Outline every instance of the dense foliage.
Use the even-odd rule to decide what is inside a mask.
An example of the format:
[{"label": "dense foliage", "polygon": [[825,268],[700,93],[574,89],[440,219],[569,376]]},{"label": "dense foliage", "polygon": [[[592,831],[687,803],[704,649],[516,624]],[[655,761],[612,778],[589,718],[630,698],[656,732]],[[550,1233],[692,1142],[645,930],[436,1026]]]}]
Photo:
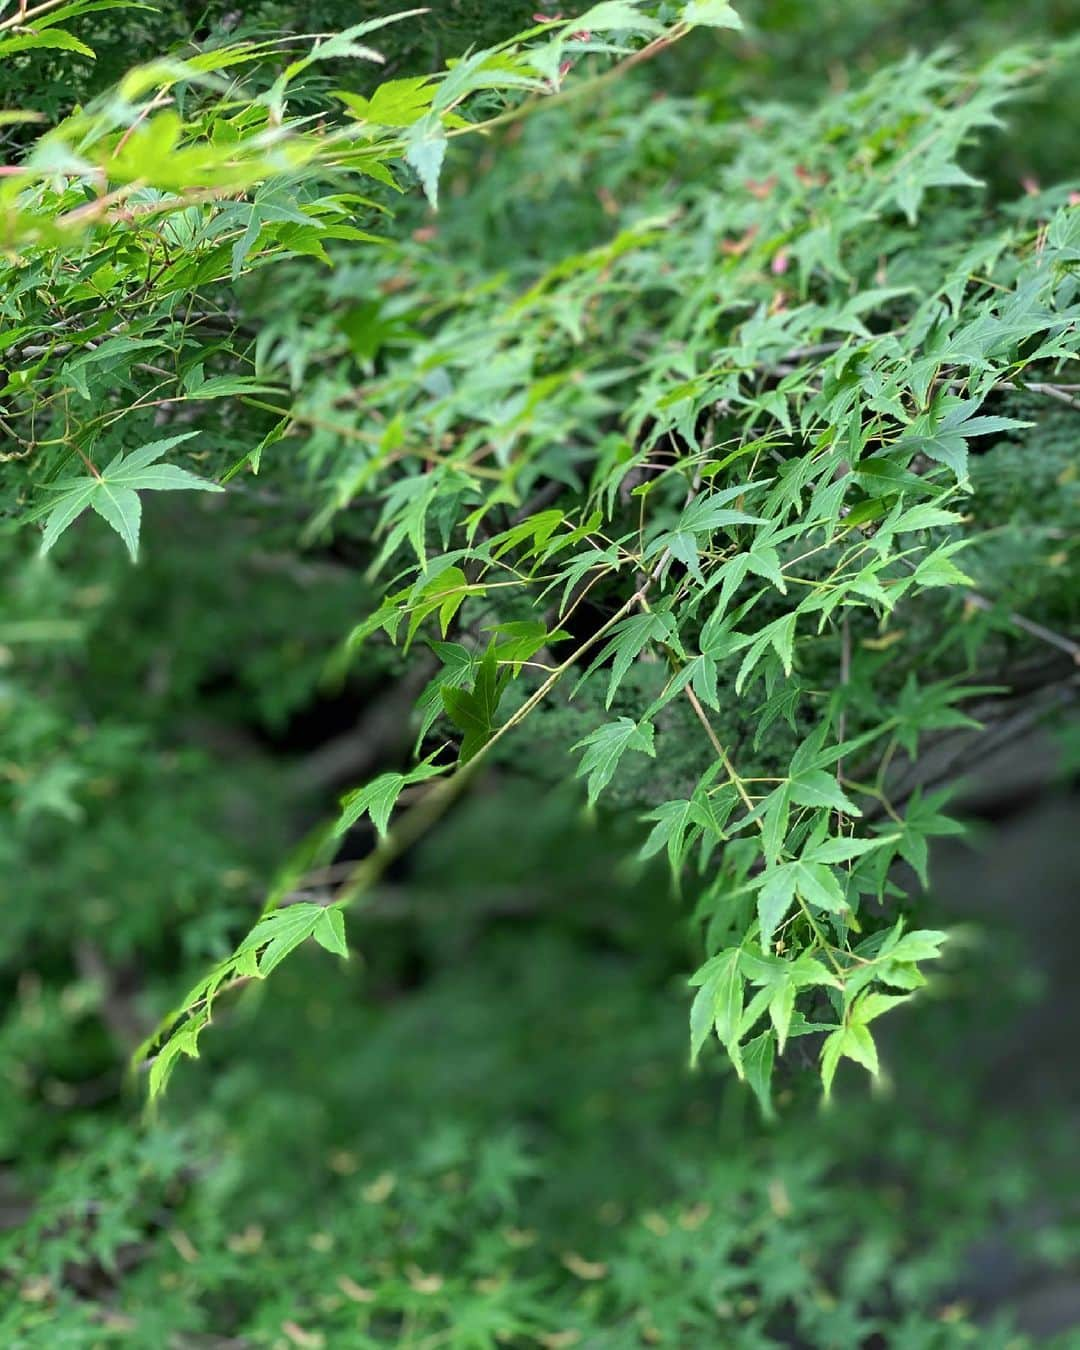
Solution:
[{"label": "dense foliage", "polygon": [[[1076,1213],[1050,1202],[1075,1163],[1051,1092],[1032,1117],[980,1120],[981,1083],[1024,998],[1034,926],[964,944],[929,891],[933,840],[963,832],[953,799],[974,767],[1038,726],[1059,737],[1058,779],[1075,759],[1080,288],[1080,166],[1064,126],[1077,102],[1080,46],[1066,6],[1042,5],[1019,46],[1006,5],[953,17],[957,47],[904,52],[915,7],[605,1],[564,18],[507,2],[395,14],[376,4],[133,7],[116,0],[0,6],[2,300],[0,758],[7,924],[0,955],[12,1009],[0,1025],[0,1190],[14,1217],[0,1243],[5,1345],[1024,1345],[1005,1313],[971,1324],[989,1301],[964,1266],[971,1246],[1007,1213],[1024,1270],[1077,1262]],[[889,1041],[902,1109],[853,1080],[841,1113],[815,1114],[850,1060],[883,1086]]]}]

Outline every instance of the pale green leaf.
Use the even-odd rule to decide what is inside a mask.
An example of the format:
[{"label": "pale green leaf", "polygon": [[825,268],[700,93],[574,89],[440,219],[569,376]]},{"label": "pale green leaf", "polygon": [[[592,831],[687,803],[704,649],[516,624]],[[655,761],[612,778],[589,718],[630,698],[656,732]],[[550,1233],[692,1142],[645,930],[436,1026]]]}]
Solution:
[{"label": "pale green leaf", "polygon": [[345,935],[344,918],[340,908],[329,907],[324,910],[312,929],[312,935],[315,941],[326,950],[343,958],[347,958],[349,954]]},{"label": "pale green leaf", "polygon": [[416,174],[427,198],[433,208],[437,208],[439,179],[447,148],[447,137],[441,120],[436,115],[430,115],[413,125],[406,139],[405,160]]},{"label": "pale green leaf", "polygon": [[141,516],[141,504],[137,493],[130,488],[116,485],[110,481],[102,479],[89,499],[91,507],[110,525],[123,540],[133,562],[137,559]]},{"label": "pale green leaf", "polygon": [[739,29],[743,27],[742,21],[734,9],[723,0],[690,0],[683,10],[682,21],[695,26],[707,26],[724,28]]}]

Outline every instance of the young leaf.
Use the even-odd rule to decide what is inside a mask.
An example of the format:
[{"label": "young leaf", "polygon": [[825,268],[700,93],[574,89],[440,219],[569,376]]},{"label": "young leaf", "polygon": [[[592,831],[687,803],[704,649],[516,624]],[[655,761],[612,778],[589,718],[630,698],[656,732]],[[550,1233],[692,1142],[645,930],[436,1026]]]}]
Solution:
[{"label": "young leaf", "polygon": [[588,778],[587,789],[589,803],[593,804],[611,780],[625,751],[633,750],[655,757],[654,730],[650,722],[637,723],[626,717],[621,717],[615,721],[602,725],[576,744],[573,749],[586,749],[575,776]]},{"label": "young leaf", "polygon": [[446,132],[441,120],[436,114],[430,114],[413,125],[406,137],[405,160],[416,174],[432,208],[436,209],[438,205],[438,185],[447,147]]},{"label": "young leaf", "polygon": [[90,505],[120,536],[127,548],[133,562],[137,559],[141,512],[141,504],[137,493],[128,487],[117,486],[114,481],[102,479],[90,498]]},{"label": "young leaf", "polygon": [[696,1058],[711,1025],[724,1046],[740,1078],[744,1075],[738,1042],[743,1016],[744,979],[740,964],[741,953],[739,948],[731,948],[710,959],[691,979],[691,984],[700,986],[691,1015],[692,1063]]},{"label": "young leaf", "polygon": [[682,17],[684,22],[691,25],[739,29],[743,27],[742,21],[736,11],[723,0],[689,0],[683,11]]},{"label": "young leaf", "polygon": [[856,817],[862,814],[860,810],[844,793],[835,777],[820,769],[809,769],[791,779],[790,794],[792,802],[798,805],[816,808],[831,809]]},{"label": "young leaf", "polygon": [[483,747],[494,733],[498,705],[509,678],[509,672],[498,670],[496,646],[492,643],[480,664],[471,690],[444,685],[441,690],[442,701],[447,715],[463,734],[459,753],[461,765],[467,764]]},{"label": "young leaf", "polygon": [[775,932],[786,915],[795,898],[796,878],[795,864],[787,864],[773,868],[766,873],[758,893],[757,908],[761,948],[764,953],[770,950]]},{"label": "young leaf", "polygon": [[776,1049],[776,1038],[771,1030],[767,1030],[743,1046],[741,1051],[745,1077],[759,1104],[763,1117],[767,1121],[776,1120],[776,1112],[773,1105],[771,1085]]},{"label": "young leaf", "polygon": [[365,813],[369,815],[380,838],[386,838],[391,813],[402,790],[406,787],[439,775],[443,770],[425,760],[407,773],[388,772],[378,776],[370,784],[346,794],[341,801],[341,813],[334,826],[335,835],[345,834]]},{"label": "young leaf", "polygon": [[145,445],[127,455],[121,451],[102,472],[51,485],[51,489],[61,494],[48,510],[41,546],[42,555],[48,553],[57,540],[88,506],[93,508],[123,540],[133,561],[137,558],[141,517],[141,503],[134,489],[223,491],[219,485],[202,479],[176,466],[161,466],[153,463],[168,449],[195,434],[189,432]]},{"label": "young leaf", "polygon": [[341,909],[329,907],[324,909],[321,916],[315,923],[312,930],[312,935],[315,941],[326,950],[347,960],[349,954],[345,934],[344,919]]}]

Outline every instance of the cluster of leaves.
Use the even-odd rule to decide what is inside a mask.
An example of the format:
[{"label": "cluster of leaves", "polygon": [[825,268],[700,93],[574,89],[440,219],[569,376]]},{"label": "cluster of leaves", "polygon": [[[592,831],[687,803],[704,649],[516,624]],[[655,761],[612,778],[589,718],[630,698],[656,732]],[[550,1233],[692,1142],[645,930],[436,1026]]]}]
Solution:
[{"label": "cluster of leaves", "polygon": [[[429,226],[414,245],[393,245],[352,223],[381,206],[349,185],[359,177],[386,195],[403,160],[434,207],[450,137],[516,120],[528,103],[492,111],[492,96],[531,96],[542,136],[568,66],[597,54],[633,63],[698,26],[737,26],[729,6],[697,0],[662,20],[629,3],[604,3],[426,75],[333,94],[340,112],[311,129],[309,72],[330,62],[379,60],[366,41],[390,19],[362,21],[261,78],[282,49],[236,42],[142,67],[39,138],[1,184],[10,272],[4,419],[22,524],[43,517],[46,552],[89,505],[137,552],[142,490],[220,486],[162,458],[200,434],[150,435],[227,400],[269,420],[253,438],[248,418],[217,417],[215,458],[223,484],[275,457],[298,500],[315,496],[308,539],[343,530],[379,541],[367,567],[383,597],[346,642],[346,663],[375,635],[431,646],[439,666],[420,697],[416,768],[389,772],[345,798],[341,820],[316,835],[278,879],[256,928],[175,1009],[150,1077],[156,1093],[180,1053],[194,1054],[220,989],[263,975],[310,936],[345,954],[341,913],[455,798],[511,730],[569,694],[604,706],[576,743],[590,804],[601,798],[629,754],[663,759],[674,704],[697,724],[699,771],[648,807],[643,857],[665,852],[676,884],[692,874],[705,959],[693,978],[692,1055],[714,1033],[771,1112],[769,1080],[790,1035],[818,1035],[825,1092],[842,1056],[879,1071],[871,1023],[919,989],[945,935],[911,929],[890,910],[898,859],[926,880],[927,838],[956,830],[936,793],[891,800],[890,765],[927,735],[965,723],[957,678],[979,645],[959,628],[937,644],[938,679],[917,647],[890,662],[891,698],[879,678],[890,631],[977,585],[953,560],[972,541],[962,515],[972,446],[1030,425],[998,411],[1003,388],[1064,392],[1077,345],[1080,216],[1066,186],[1042,194],[1032,212],[989,228],[963,153],[1019,85],[1048,64],[1075,61],[1075,47],[1000,54],[973,75],[944,58],[910,59],[812,113],[768,105],[742,133],[688,100],[659,111],[644,132],[651,153],[604,187],[617,225],[521,281],[491,279],[467,256],[454,297]],[[280,906],[366,812],[382,840],[321,913],[317,906]],[[343,249],[331,293],[377,297],[326,306],[325,282],[308,288],[317,321],[288,286],[285,312],[261,301],[299,256],[329,263]],[[81,9],[53,6],[17,49],[80,42],[58,24]],[[671,162],[697,142],[712,172],[671,183]],[[717,716],[756,730],[738,757]],[[427,782],[414,807],[390,825],[398,796]],[[760,739],[783,721],[795,735],[780,752]],[[255,87],[224,83],[250,65]],[[245,305],[262,320],[249,337]]]},{"label": "cluster of leaves", "polygon": [[[415,241],[343,265],[336,280],[279,309],[256,277],[247,304],[262,317],[249,379],[282,382],[290,390],[248,465],[299,439],[314,482],[309,539],[337,530],[378,539],[367,568],[385,595],[346,642],[346,662],[383,634],[413,653],[426,640],[439,665],[420,697],[416,769],[389,772],[347,797],[339,824],[313,841],[300,866],[321,867],[336,837],[368,811],[384,840],[335,895],[339,908],[365,893],[387,864],[444,810],[522,722],[542,727],[566,694],[595,711],[577,741],[592,803],[636,756],[694,765],[663,798],[645,796],[644,857],[665,852],[677,884],[692,876],[705,959],[693,980],[692,1051],[714,1032],[768,1109],[772,1066],[792,1035],[817,1035],[825,1091],[842,1056],[879,1071],[871,1023],[919,989],[944,937],[898,920],[898,859],[926,881],[927,839],[957,830],[938,794],[917,787],[892,800],[890,769],[928,737],[972,722],[956,705],[987,691],[959,678],[974,668],[991,627],[955,622],[931,642],[901,641],[941,612],[942,592],[1001,611],[955,559],[973,540],[964,520],[973,451],[1031,425],[1002,409],[1015,387],[1066,399],[1077,349],[1079,217],[1068,183],[991,223],[962,157],[1019,85],[1076,54],[1067,44],[1050,53],[1004,52],[974,74],[944,58],[908,60],[815,111],[765,106],[743,133],[689,100],[648,114],[639,135],[649,154],[620,166],[606,149],[612,130],[571,117],[561,133],[609,167],[607,222],[531,275],[521,261],[501,280],[426,225]],[[260,927],[177,1008],[163,1062],[193,1051],[220,989],[265,972],[259,950],[281,956],[273,910],[298,882],[290,869],[272,895]],[[710,172],[673,181],[672,168],[689,142]],[[552,114],[539,110],[524,135],[550,139]],[[397,796],[427,782],[412,808],[391,822]],[[764,744],[786,722],[791,738]],[[311,928],[289,924],[297,946]]]},{"label": "cluster of leaves", "polygon": [[[77,488],[129,542],[138,522],[107,493],[89,490],[100,477],[95,459],[131,440],[147,422],[178,417],[213,400],[274,392],[250,374],[253,347],[232,329],[227,287],[264,265],[303,255],[328,263],[332,242],[385,243],[357,225],[386,207],[358,188],[402,191],[395,169],[402,161],[416,176],[433,204],[449,138],[516,116],[522,107],[487,116],[493,99],[510,94],[541,99],[558,89],[569,65],[593,52],[626,56],[625,41],[669,44],[697,23],[737,22],[727,6],[698,1],[666,28],[627,0],[609,1],[580,16],[587,29],[571,31],[566,20],[545,21],[526,34],[457,61],[438,75],[383,81],[367,97],[345,88],[332,94],[337,115],[312,130],[309,106],[321,88],[312,72],[383,57],[362,40],[413,13],[377,17],[316,41],[308,53],[290,61],[290,43],[233,42],[142,66],[35,140],[5,172],[0,188],[5,250],[5,382],[2,388],[6,462],[27,467],[23,487],[54,482],[75,457],[84,463],[82,481],[65,482],[65,497],[51,510],[49,542],[71,523]],[[0,57],[40,49],[91,50],[60,24],[85,13],[123,6],[123,0],[37,6],[32,29],[17,14],[1,21]],[[253,86],[242,93],[235,78],[249,66],[256,70]],[[259,465],[262,443],[238,462]],[[480,121],[463,115],[477,104]]]}]

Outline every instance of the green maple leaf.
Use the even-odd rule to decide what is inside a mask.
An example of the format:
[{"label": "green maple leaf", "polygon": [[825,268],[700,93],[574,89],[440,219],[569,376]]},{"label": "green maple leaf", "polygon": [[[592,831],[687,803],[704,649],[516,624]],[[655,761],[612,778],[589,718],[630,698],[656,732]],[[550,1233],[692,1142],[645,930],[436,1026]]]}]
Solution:
[{"label": "green maple leaf", "polygon": [[67,478],[49,486],[49,490],[58,494],[50,505],[31,514],[27,519],[46,516],[41,547],[42,555],[47,554],[61,536],[87,508],[93,509],[123,540],[133,562],[137,559],[141,517],[141,503],[137,490],[197,490],[219,492],[223,490],[219,485],[200,478],[177,465],[163,465],[156,462],[168,449],[198,433],[188,432],[147,444],[128,454],[120,452],[102,472]]}]

